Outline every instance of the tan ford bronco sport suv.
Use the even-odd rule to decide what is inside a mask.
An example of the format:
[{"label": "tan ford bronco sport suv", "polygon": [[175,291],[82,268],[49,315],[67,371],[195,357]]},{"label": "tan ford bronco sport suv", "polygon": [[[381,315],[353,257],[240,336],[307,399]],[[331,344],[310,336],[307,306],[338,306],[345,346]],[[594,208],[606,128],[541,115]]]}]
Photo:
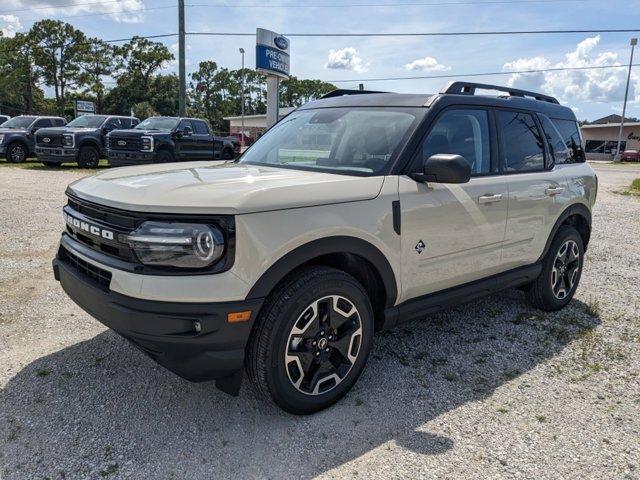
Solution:
[{"label": "tan ford bronco sport suv", "polygon": [[[596,199],[597,179],[584,157],[581,136],[574,113],[552,97],[516,89],[454,81],[437,95],[424,95],[337,91],[301,107],[280,121],[233,163],[189,162],[112,169],[70,184],[64,214],[66,225],[54,263],[54,273],[68,295],[85,310],[167,368],[191,381],[213,380],[221,390],[237,395],[244,370],[260,392],[291,413],[306,414],[325,408],[345,395],[363,372],[376,332],[503,289],[519,287],[532,305],[543,310],[559,310],[571,300],[578,286],[591,230],[591,209]],[[479,88],[497,90],[500,96],[476,95]]]}]

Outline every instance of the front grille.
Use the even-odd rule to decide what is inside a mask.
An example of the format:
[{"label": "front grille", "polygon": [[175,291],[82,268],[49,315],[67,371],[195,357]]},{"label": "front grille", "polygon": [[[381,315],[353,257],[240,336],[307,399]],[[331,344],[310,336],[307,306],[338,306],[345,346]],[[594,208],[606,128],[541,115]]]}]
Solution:
[{"label": "front grille", "polygon": [[86,261],[65,249],[61,247],[59,255],[60,259],[72,267],[81,274],[91,279],[104,289],[109,289],[112,276],[111,272],[98,267]]},{"label": "front grille", "polygon": [[[57,147],[62,146],[62,135],[58,134],[36,134],[36,144],[41,147]],[[49,142],[44,141],[48,138]]]},{"label": "front grille", "polygon": [[138,137],[127,137],[109,136],[109,148],[113,150],[141,150],[141,139]]}]

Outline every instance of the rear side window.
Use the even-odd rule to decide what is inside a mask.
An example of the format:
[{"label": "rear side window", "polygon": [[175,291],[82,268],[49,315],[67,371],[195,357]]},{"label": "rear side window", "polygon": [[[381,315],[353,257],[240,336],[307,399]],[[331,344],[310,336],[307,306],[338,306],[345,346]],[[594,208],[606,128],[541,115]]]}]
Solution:
[{"label": "rear side window", "polygon": [[569,155],[563,163],[581,163],[585,162],[585,156],[581,138],[578,126],[576,121],[553,119],[551,120],[558,131],[569,151]]},{"label": "rear side window", "polygon": [[506,172],[516,172],[539,171],[545,168],[544,158],[543,139],[532,115],[524,113],[507,111],[497,111],[498,125],[501,132],[501,144]]},{"label": "rear side window", "polygon": [[52,120],[55,126],[64,126],[65,124],[65,123],[64,119],[60,118],[56,118]]},{"label": "rear side window", "polygon": [[206,135],[210,134],[206,123],[202,121],[194,121],[192,122],[195,128],[195,133],[197,134]]},{"label": "rear side window", "polygon": [[490,173],[491,169],[489,124],[487,111],[479,109],[449,109],[439,118],[429,133],[423,145],[421,162],[435,154],[452,154],[461,155],[470,164],[472,175],[478,175]]},{"label": "rear side window", "polygon": [[571,163],[570,161],[571,153],[557,129],[549,118],[544,115],[538,115],[547,141],[552,159],[555,164],[562,164]]}]

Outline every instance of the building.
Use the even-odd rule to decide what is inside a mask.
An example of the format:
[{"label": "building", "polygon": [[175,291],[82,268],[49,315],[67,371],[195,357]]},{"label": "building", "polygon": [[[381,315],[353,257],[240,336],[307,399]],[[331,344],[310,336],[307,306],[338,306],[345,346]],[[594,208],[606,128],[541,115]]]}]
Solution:
[{"label": "building", "polygon": [[[597,160],[612,159],[615,153],[619,135],[620,125],[619,121],[616,123],[595,123],[581,126],[582,135],[585,142],[585,151],[587,159]],[[620,151],[630,150],[640,151],[640,122],[636,122],[625,123],[623,127],[622,141]]]},{"label": "building", "polygon": [[[260,137],[267,129],[266,124],[266,114],[260,114],[256,115],[244,115],[244,134],[249,137],[256,139]],[[240,133],[242,130],[242,116],[233,116],[231,117],[224,117],[224,120],[229,121],[230,127],[230,133]],[[294,110],[294,107],[279,108],[279,118],[282,118]]]}]

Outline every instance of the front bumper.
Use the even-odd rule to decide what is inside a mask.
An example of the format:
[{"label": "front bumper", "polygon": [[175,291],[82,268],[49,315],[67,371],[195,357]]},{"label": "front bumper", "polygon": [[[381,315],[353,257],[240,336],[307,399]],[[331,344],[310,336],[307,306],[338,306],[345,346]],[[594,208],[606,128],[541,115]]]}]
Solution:
[{"label": "front bumper", "polygon": [[107,156],[110,165],[115,167],[122,166],[126,166],[155,163],[155,152],[150,152],[118,150],[114,150],[108,149]]},{"label": "front bumper", "polygon": [[[237,394],[242,376],[245,347],[255,319],[263,302],[263,298],[236,302],[204,303],[184,303],[153,301],[134,298],[111,291],[108,286],[108,278],[98,277],[107,271],[85,261],[77,262],[76,258],[62,246],[53,262],[54,275],[71,299],[95,318],[127,339],[167,369],[188,380],[197,382],[216,379],[217,387],[228,393]],[[228,323],[228,313],[251,310],[250,320],[239,323]]]},{"label": "front bumper", "polygon": [[59,163],[68,162],[75,162],[78,154],[78,149],[74,148],[60,147],[44,147],[36,146],[35,152],[39,160],[42,161]]}]

